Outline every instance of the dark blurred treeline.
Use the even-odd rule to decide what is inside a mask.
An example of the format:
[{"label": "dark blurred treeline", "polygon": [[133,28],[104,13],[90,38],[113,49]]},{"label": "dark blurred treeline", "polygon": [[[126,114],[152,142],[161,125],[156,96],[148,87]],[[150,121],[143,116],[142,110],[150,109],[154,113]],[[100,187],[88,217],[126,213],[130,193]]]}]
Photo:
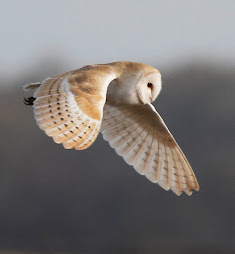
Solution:
[{"label": "dark blurred treeline", "polygon": [[235,68],[203,61],[185,64],[162,72],[163,88],[160,96],[154,104],[185,153],[189,160],[198,178],[201,189],[190,197],[183,195],[179,198],[171,192],[167,192],[138,174],[119,157],[100,136],[92,147],[84,151],[65,150],[62,146],[56,144],[39,129],[34,120],[32,108],[24,106],[21,86],[26,83],[40,81],[47,77],[60,73],[64,68],[54,61],[27,69],[22,76],[2,80],[0,86],[9,86],[9,89],[1,89],[0,108],[1,147],[0,156],[1,166],[0,175],[0,249],[28,251],[46,251],[51,254],[60,251],[80,253],[235,253],[235,198],[234,142],[235,88]]}]

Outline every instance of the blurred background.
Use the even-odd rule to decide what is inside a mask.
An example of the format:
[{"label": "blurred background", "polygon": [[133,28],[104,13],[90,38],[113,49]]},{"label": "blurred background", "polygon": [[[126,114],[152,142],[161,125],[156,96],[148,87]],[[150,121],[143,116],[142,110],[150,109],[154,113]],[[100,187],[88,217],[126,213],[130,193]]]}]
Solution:
[{"label": "blurred background", "polygon": [[[0,61],[0,123],[1,143],[0,150],[0,253],[214,253],[235,253],[235,171],[234,166],[235,148],[234,144],[235,110],[235,35],[234,31],[235,17],[235,1],[199,0],[158,1],[102,0],[98,1],[62,0],[20,0],[1,0],[0,5],[1,56]],[[57,145],[39,129],[34,120],[32,108],[24,105],[22,87],[26,83],[40,81],[50,76],[79,68],[88,64],[113,62],[122,60],[142,62],[152,65],[161,71],[163,80],[163,90],[154,105],[163,118],[189,160],[198,179],[201,189],[190,197],[184,195],[177,197],[174,193],[166,191],[137,173],[118,156],[100,136],[93,146],[84,151],[65,150],[61,145]]]}]

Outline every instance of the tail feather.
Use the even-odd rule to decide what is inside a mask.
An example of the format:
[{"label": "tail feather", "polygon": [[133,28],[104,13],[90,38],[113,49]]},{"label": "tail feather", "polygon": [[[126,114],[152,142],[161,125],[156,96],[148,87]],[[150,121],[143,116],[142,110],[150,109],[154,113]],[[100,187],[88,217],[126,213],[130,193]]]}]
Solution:
[{"label": "tail feather", "polygon": [[41,82],[35,82],[37,83],[33,83],[27,84],[23,86],[23,90],[26,92],[33,90],[37,88],[41,85]]}]

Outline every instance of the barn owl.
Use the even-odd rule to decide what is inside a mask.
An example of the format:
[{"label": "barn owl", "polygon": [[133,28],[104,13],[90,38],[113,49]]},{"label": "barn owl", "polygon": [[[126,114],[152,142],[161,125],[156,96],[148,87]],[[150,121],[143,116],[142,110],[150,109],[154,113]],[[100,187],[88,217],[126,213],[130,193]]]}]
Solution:
[{"label": "barn owl", "polygon": [[192,169],[187,159],[160,116],[151,103],[157,98],[161,89],[161,75],[158,70],[146,64],[131,62],[116,62],[107,64],[90,65],[74,71],[48,78],[41,82],[24,85],[24,91],[35,90],[33,97],[26,98],[24,103],[33,105],[36,122],[40,128],[57,143],[62,143],[65,149],[83,150],[91,146],[96,139],[100,130],[103,137],[118,154],[141,175],[145,175],[152,183],[157,183],[166,190],[170,189],[179,196],[183,192],[191,196],[193,189],[199,191],[199,185]]}]

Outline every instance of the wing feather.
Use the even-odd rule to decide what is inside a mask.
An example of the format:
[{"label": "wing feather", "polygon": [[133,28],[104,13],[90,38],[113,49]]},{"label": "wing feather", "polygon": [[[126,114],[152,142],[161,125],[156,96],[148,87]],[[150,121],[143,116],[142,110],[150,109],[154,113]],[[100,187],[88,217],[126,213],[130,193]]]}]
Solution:
[{"label": "wing feather", "polygon": [[106,100],[106,94],[107,88],[111,80],[115,78],[115,76],[110,74],[106,68],[99,71],[94,67],[86,70],[79,70],[55,77],[46,79],[38,88],[35,93],[34,110],[35,118],[40,128],[57,143],[62,143],[66,149],[70,149],[74,148],[78,150],[82,150],[88,148],[96,139],[100,129],[103,112],[103,107]]},{"label": "wing feather", "polygon": [[180,196],[182,192],[191,195],[193,189],[199,190],[199,186],[197,180],[191,167],[182,151],[167,128],[165,124],[152,105],[135,106],[127,105],[123,106],[113,105],[106,103],[104,109],[104,116],[101,129],[104,139],[108,141],[118,154],[123,157],[126,162],[134,167],[137,172],[145,176],[151,181],[158,184],[163,188],[167,190],[171,189],[175,193]]}]

